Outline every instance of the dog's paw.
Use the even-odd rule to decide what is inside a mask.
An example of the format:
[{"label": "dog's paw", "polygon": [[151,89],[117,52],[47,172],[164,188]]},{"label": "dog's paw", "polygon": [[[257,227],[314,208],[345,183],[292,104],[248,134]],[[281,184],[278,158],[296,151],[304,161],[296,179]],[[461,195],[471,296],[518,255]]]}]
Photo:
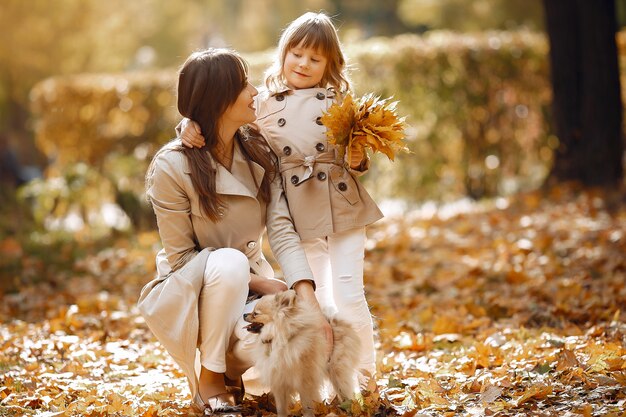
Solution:
[{"label": "dog's paw", "polygon": [[245,329],[252,333],[256,333],[256,334],[260,333],[263,327],[263,325],[262,323],[254,322],[245,327]]}]

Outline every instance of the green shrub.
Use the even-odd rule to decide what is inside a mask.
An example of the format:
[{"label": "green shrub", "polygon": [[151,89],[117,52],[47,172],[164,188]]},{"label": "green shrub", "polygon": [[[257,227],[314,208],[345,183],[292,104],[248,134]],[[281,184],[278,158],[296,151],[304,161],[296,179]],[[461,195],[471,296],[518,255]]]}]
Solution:
[{"label": "green shrub", "polygon": [[549,137],[549,125],[546,115],[550,99],[547,60],[547,44],[543,36],[526,32],[498,32],[477,34],[472,36],[442,32],[432,32],[423,37],[409,35],[388,39],[372,39],[349,49],[357,70],[352,78],[359,92],[375,91],[384,96],[392,96],[399,101],[400,111],[409,115],[409,145],[414,154],[400,156],[398,163],[376,163],[368,179],[377,195],[387,197],[395,196],[419,201],[426,199],[453,199],[463,195],[478,197],[507,194],[539,185],[547,174],[555,141]]},{"label": "green shrub", "polygon": [[[151,210],[143,197],[144,177],[150,158],[161,145],[175,136],[173,128],[178,118],[175,103],[176,73],[172,70],[117,74],[87,74],[50,78],[36,85],[31,92],[32,106],[36,119],[36,144],[50,160],[45,179],[28,185],[22,193],[33,201],[36,218],[45,225],[84,224],[85,233],[100,236],[108,230],[128,228],[131,223],[136,226],[153,224]],[[126,216],[118,216],[117,224],[110,224],[111,210],[115,206],[121,207]],[[103,206],[107,207],[109,214],[102,213]]]},{"label": "green shrub", "polygon": [[63,167],[71,163],[82,162],[101,167],[109,153],[124,153],[133,152],[139,144],[153,147],[173,136],[173,124],[176,119],[175,98],[175,73],[171,71],[114,74],[86,74],[45,79],[34,87],[31,93],[32,109],[36,119],[36,138],[38,147],[48,156],[54,166]]},{"label": "green shrub", "polygon": [[[547,174],[553,149],[558,143],[549,133],[547,114],[550,92],[547,71],[547,44],[544,36],[527,32],[497,32],[472,35],[432,32],[425,36],[405,35],[390,39],[376,38],[359,43],[345,45],[345,51],[353,70],[351,74],[357,94],[374,92],[384,97],[391,96],[400,101],[399,112],[406,114],[409,125],[407,141],[412,154],[400,155],[395,164],[375,157],[372,169],[364,180],[376,199],[401,198],[413,201],[453,199],[468,195],[475,197],[502,195],[539,185]],[[143,199],[143,176],[150,158],[158,147],[173,136],[173,129],[179,118],[175,106],[176,70],[154,72],[90,75],[46,79],[35,86],[31,94],[36,121],[37,145],[51,160],[46,179],[60,178],[69,167],[85,162],[98,176],[98,183],[108,191],[101,194],[108,202],[114,201],[126,211],[135,225],[151,215]],[[251,71],[251,80],[259,86],[272,57],[270,52],[246,55]],[[41,193],[51,192],[39,185]]]}]

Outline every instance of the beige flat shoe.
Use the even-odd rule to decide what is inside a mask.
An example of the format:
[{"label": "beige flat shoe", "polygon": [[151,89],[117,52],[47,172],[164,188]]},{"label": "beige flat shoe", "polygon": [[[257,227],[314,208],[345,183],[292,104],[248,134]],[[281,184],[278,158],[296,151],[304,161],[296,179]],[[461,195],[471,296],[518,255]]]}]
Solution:
[{"label": "beige flat shoe", "polygon": [[241,406],[236,404],[234,397],[231,393],[225,392],[209,398],[205,401],[200,397],[199,393],[197,393],[193,400],[193,407],[204,416],[235,417],[242,417],[242,411]]}]

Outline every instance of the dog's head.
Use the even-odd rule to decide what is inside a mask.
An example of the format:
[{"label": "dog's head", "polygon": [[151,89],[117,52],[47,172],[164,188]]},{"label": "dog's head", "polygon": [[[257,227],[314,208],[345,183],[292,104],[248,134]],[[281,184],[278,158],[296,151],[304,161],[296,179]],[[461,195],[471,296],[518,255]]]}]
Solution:
[{"label": "dog's head", "polygon": [[264,326],[274,322],[287,315],[290,310],[295,306],[296,300],[296,294],[294,290],[288,290],[282,292],[263,296],[256,304],[252,312],[244,315],[244,320],[250,324],[245,328],[252,333],[260,333]]}]

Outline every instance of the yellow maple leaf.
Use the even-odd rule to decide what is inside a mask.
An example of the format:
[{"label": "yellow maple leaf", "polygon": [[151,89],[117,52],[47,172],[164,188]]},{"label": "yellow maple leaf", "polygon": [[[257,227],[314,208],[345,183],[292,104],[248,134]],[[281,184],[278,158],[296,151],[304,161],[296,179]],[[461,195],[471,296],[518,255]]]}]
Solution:
[{"label": "yellow maple leaf", "polygon": [[347,145],[355,120],[355,113],[354,104],[352,96],[348,93],[341,103],[336,103],[331,106],[326,113],[322,116],[321,121],[328,129],[326,133],[329,141],[329,143],[343,146]]},{"label": "yellow maple leaf", "polygon": [[355,101],[351,95],[347,94],[341,103],[333,104],[322,117],[322,122],[327,128],[327,136],[330,143],[338,146],[341,158],[345,155],[347,149],[349,157],[353,152],[367,149],[376,152],[384,153],[393,162],[396,153],[402,151],[407,152],[408,148],[403,142],[405,136],[404,131],[406,127],[405,118],[397,116],[397,101],[391,102],[387,99],[382,99],[372,94],[368,94]]},{"label": "yellow maple leaf", "polygon": [[526,402],[532,398],[539,399],[539,400],[544,398],[551,394],[552,394],[552,387],[545,384],[540,383],[534,385],[529,388],[515,401],[515,405],[518,407]]}]

